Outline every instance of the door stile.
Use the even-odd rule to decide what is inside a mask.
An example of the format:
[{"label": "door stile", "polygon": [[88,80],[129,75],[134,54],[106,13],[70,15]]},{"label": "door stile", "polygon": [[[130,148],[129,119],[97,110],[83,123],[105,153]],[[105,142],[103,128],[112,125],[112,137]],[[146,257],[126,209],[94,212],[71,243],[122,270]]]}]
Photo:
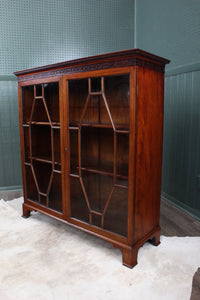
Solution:
[{"label": "door stile", "polygon": [[69,144],[68,123],[68,92],[67,83],[63,75],[60,80],[60,125],[61,153],[62,175],[62,181],[63,203],[63,215],[65,220],[68,220],[70,215],[70,195],[69,186],[70,188],[69,179]]},{"label": "door stile", "polygon": [[129,135],[129,171],[128,198],[128,216],[127,227],[128,225],[127,236],[128,244],[131,245],[133,244],[133,240],[135,224],[134,219],[134,214],[135,206],[134,208],[135,195],[134,197],[135,191],[135,181],[136,173],[135,175],[136,169],[135,171],[136,149],[136,140],[137,108],[137,66],[136,66],[129,68],[131,69],[130,74],[130,107],[129,115],[130,113]]}]

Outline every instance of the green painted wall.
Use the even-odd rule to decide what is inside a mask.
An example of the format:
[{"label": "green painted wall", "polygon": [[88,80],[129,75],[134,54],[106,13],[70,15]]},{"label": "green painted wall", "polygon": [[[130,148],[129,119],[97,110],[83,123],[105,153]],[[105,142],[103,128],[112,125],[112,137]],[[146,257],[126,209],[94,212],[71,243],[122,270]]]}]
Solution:
[{"label": "green painted wall", "polygon": [[200,218],[200,50],[200,1],[198,0],[136,0],[136,34],[135,38],[136,42],[136,46],[143,49],[165,57],[171,60],[170,64],[167,68],[165,86],[165,108],[164,131],[163,170],[162,181],[162,196],[185,209],[194,215]]},{"label": "green painted wall", "polygon": [[21,185],[21,173],[20,152],[19,129],[18,109],[17,94],[17,83],[14,81],[0,81],[0,190],[12,186],[12,188],[16,188]]},{"label": "green painted wall", "polygon": [[[163,171],[162,186],[163,196],[184,208],[200,218],[200,71],[191,72],[183,73],[171,76],[167,76],[165,84],[165,101],[164,140],[163,163]],[[198,175],[199,177],[199,184],[198,181]]]},{"label": "green painted wall", "polygon": [[48,64],[66,60],[109,52],[132,48],[134,47],[134,1],[130,0],[56,0],[1,0],[0,3],[0,189],[16,188],[22,185],[19,149],[19,136],[18,115],[17,84],[14,80],[13,72],[19,70]]},{"label": "green painted wall", "polygon": [[167,69],[168,70],[194,63],[200,62],[200,16],[200,1],[198,0],[142,0],[135,0],[136,4],[136,46],[143,49],[171,59],[171,62]]},{"label": "green painted wall", "polygon": [[125,49],[133,47],[133,29],[134,1],[130,0],[54,0],[0,0],[0,45],[1,49],[0,70],[0,74],[12,74],[13,71],[71,59],[113,51]]}]

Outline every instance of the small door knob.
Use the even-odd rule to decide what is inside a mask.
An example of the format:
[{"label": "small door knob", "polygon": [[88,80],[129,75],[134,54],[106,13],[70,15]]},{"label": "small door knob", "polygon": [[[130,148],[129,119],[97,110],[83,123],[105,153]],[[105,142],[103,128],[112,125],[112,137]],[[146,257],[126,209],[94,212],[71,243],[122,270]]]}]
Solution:
[{"label": "small door knob", "polygon": [[65,148],[64,151],[67,152],[68,150],[68,148]]}]

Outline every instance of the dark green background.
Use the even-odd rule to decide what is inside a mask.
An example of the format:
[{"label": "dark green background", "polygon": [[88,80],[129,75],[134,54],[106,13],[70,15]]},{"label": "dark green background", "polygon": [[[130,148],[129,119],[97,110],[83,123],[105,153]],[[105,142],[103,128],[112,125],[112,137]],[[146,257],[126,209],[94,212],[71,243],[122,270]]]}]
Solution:
[{"label": "dark green background", "polygon": [[171,63],[166,67],[164,142],[162,188],[162,196],[180,206],[200,218],[200,183],[197,178],[200,174],[200,0],[194,0],[77,0],[17,0],[0,0],[0,7],[0,190],[14,189],[21,188],[22,183],[21,176],[18,118],[17,87],[16,78],[11,74],[15,71],[71,59],[137,47],[169,59]]}]

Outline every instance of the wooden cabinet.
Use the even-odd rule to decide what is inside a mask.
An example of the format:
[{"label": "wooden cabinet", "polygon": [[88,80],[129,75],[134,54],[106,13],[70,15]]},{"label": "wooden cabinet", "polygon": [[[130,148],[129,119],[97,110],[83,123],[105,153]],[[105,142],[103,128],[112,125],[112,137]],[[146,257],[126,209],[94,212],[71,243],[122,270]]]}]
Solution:
[{"label": "wooden cabinet", "polygon": [[15,72],[18,78],[22,168],[24,192],[23,217],[29,217],[31,210],[36,210],[102,238],[111,243],[122,251],[123,264],[132,268],[137,262],[137,254],[139,247],[149,240],[158,245],[160,241],[159,213],[160,207],[163,119],[164,72],[167,60],[137,49],[133,49],[70,61],[23,71]]}]

